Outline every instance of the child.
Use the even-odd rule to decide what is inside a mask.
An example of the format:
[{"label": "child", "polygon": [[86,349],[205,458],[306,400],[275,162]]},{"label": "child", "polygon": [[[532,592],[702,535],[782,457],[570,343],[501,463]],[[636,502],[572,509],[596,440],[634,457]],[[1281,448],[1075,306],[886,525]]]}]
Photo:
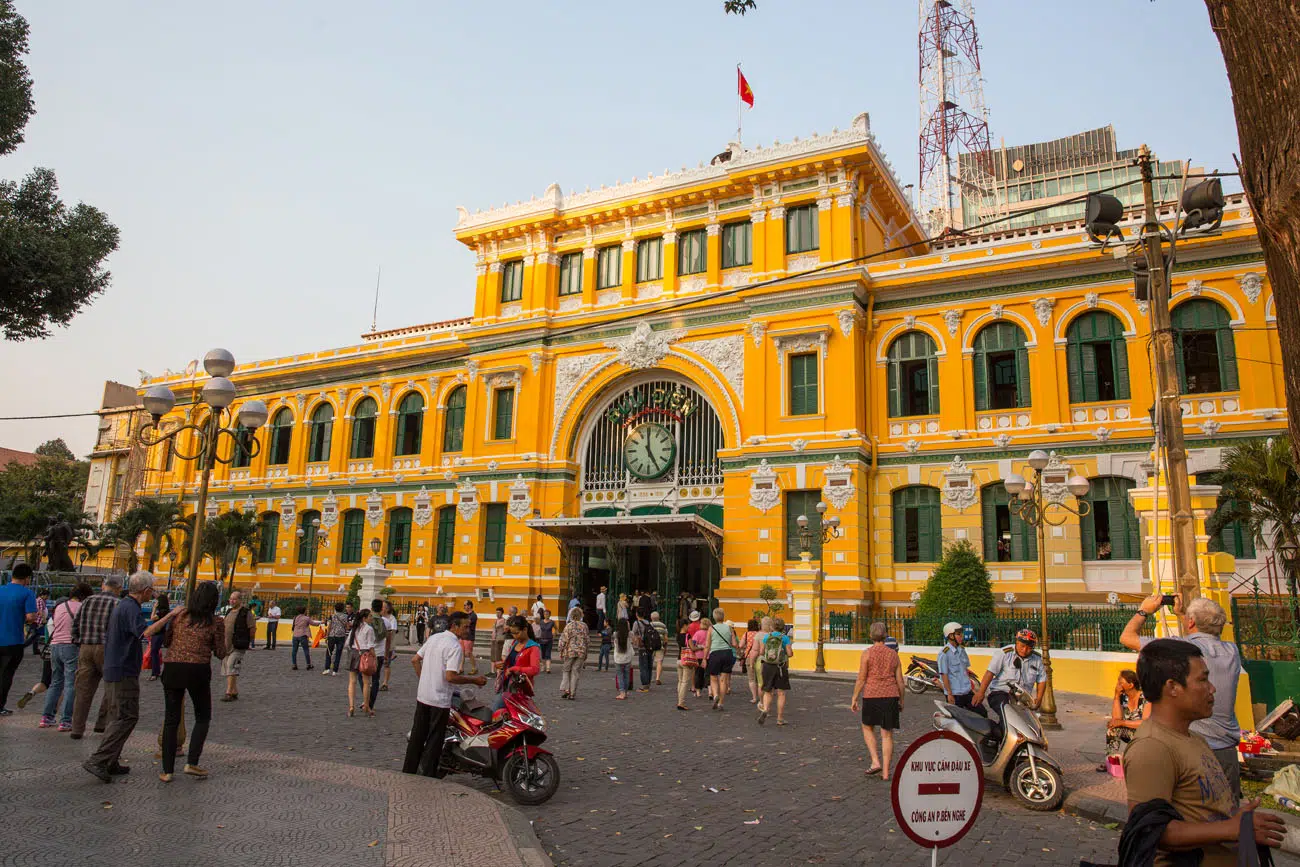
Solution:
[{"label": "child", "polygon": [[607,672],[610,668],[610,663],[612,651],[612,631],[607,621],[603,626],[600,633],[601,639],[600,651],[598,659],[597,671],[601,670],[602,665]]}]

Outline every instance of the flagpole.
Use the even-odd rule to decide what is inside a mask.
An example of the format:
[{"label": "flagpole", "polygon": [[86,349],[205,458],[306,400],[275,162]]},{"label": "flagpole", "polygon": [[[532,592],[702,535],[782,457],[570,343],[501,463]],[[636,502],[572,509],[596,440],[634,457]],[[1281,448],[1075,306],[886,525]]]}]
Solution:
[{"label": "flagpole", "polygon": [[737,80],[737,120],[738,124],[737,133],[737,144],[743,144],[742,130],[743,126],[743,116],[740,81],[741,73],[741,65],[738,61],[737,66],[738,75]]}]

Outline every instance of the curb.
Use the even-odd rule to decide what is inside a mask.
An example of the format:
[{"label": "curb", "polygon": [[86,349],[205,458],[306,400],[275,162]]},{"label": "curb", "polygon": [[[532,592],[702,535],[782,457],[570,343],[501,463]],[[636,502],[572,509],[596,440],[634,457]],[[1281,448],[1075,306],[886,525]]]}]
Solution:
[{"label": "curb", "polygon": [[552,867],[553,863],[537,837],[531,821],[511,805],[498,801],[500,814],[510,833],[512,841],[520,855],[521,860],[529,867]]},{"label": "curb", "polygon": [[1116,824],[1122,830],[1127,820],[1128,812],[1125,805],[1109,799],[1096,797],[1083,791],[1073,791],[1067,794],[1062,810],[1065,814],[1077,816],[1103,825]]}]

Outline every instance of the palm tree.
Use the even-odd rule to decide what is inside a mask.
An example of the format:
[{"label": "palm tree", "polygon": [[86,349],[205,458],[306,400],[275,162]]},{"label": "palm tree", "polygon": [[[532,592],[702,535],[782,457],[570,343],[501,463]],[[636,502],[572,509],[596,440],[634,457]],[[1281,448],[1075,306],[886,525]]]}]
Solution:
[{"label": "palm tree", "polygon": [[135,571],[139,560],[133,553],[142,535],[146,536],[145,549],[145,569],[152,572],[161,553],[165,538],[175,529],[182,517],[182,510],[179,501],[162,498],[141,498],[114,522],[116,533],[122,543],[132,550],[130,571]]},{"label": "palm tree", "polygon": [[206,524],[202,542],[204,553],[213,558],[214,572],[216,579],[227,581],[227,594],[233,587],[234,576],[241,550],[248,550],[255,565],[260,536],[260,522],[256,515],[234,511],[222,514]]},{"label": "palm tree", "polygon": [[[1207,530],[1212,536],[1233,521],[1242,521],[1252,538],[1266,543],[1276,551],[1288,546],[1300,547],[1300,479],[1289,442],[1282,437],[1266,440],[1251,440],[1226,449],[1222,457],[1223,468],[1218,475],[1223,503],[1208,523]],[[1300,627],[1300,602],[1297,598],[1297,578],[1293,568],[1285,568],[1293,618]]]}]

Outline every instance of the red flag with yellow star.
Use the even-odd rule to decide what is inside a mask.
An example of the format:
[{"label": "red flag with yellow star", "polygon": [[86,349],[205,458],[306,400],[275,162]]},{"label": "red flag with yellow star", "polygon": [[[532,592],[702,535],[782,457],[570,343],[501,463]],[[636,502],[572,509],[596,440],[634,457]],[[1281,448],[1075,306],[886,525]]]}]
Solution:
[{"label": "red flag with yellow star", "polygon": [[754,94],[745,76],[738,66],[737,70],[738,78],[738,92],[740,100],[752,109],[754,103]]}]

